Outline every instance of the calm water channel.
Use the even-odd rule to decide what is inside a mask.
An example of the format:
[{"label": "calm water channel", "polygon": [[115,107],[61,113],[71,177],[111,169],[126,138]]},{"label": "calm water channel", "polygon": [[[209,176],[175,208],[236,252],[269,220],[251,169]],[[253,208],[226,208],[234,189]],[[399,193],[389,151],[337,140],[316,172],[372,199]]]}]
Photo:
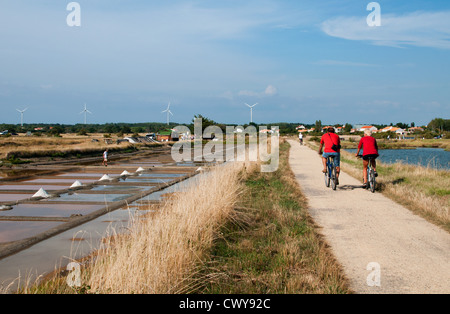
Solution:
[{"label": "calm water channel", "polygon": [[[380,150],[379,153],[380,154],[379,161],[386,163],[390,163],[401,162],[416,165],[418,165],[440,169],[450,170],[450,152],[443,150],[445,149],[431,148],[418,148],[416,149],[394,149]],[[356,153],[356,149],[348,149],[348,151],[352,153]]]}]

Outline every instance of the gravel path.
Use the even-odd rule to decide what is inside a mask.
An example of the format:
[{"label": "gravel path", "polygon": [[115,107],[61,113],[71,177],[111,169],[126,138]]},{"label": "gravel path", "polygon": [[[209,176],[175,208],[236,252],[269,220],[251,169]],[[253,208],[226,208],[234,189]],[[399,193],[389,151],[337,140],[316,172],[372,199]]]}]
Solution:
[{"label": "gravel path", "polygon": [[308,199],[310,213],[328,242],[350,281],[351,287],[358,294],[392,293],[401,294],[450,293],[450,234],[417,216],[407,209],[378,193],[373,194],[361,188],[361,182],[343,172],[340,179],[340,185],[336,191],[326,188],[323,179],[321,160],[316,152],[294,141],[289,141],[291,145],[290,165],[305,195]]}]

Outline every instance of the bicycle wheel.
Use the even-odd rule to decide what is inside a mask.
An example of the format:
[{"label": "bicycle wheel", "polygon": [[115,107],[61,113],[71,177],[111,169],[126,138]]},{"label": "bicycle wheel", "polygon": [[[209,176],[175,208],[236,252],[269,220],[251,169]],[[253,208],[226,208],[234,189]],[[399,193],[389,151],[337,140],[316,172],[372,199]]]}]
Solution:
[{"label": "bicycle wheel", "polygon": [[337,180],[336,173],[336,167],[333,165],[331,169],[331,186],[333,190],[336,190],[337,184],[336,185]]},{"label": "bicycle wheel", "polygon": [[369,181],[370,187],[371,192],[374,193],[376,188],[376,183],[374,171],[372,168],[370,171],[370,177]]},{"label": "bicycle wheel", "polygon": [[330,178],[328,172],[324,174],[325,186],[328,187],[330,186]]},{"label": "bicycle wheel", "polygon": [[329,162],[327,162],[327,173],[324,174],[325,186],[328,187],[330,186],[330,167],[331,169]]}]

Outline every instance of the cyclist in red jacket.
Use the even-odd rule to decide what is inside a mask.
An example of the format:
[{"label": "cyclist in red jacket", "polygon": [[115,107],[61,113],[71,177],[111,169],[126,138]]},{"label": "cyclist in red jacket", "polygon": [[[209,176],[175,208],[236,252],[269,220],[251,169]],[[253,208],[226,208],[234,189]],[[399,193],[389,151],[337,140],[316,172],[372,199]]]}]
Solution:
[{"label": "cyclist in red jacket", "polygon": [[363,149],[363,168],[364,182],[364,186],[367,186],[368,176],[367,171],[369,162],[369,158],[373,158],[371,162],[371,166],[372,166],[375,172],[375,176],[378,176],[376,169],[376,160],[379,156],[378,152],[378,148],[376,139],[372,135],[372,131],[368,130],[364,131],[365,136],[361,139],[359,143],[358,148],[356,155],[357,157],[359,154],[361,149]]},{"label": "cyclist in red jacket", "polygon": [[[336,177],[337,181],[336,184],[339,185],[340,163],[340,140],[339,135],[335,134],[335,130],[332,126],[328,128],[328,133],[324,134],[321,139],[318,153],[322,156],[323,170],[323,174],[327,172],[327,158],[330,156],[335,156],[334,161],[336,168]],[[323,155],[321,154],[323,149]],[[338,147],[334,147],[334,145],[337,146]]]}]

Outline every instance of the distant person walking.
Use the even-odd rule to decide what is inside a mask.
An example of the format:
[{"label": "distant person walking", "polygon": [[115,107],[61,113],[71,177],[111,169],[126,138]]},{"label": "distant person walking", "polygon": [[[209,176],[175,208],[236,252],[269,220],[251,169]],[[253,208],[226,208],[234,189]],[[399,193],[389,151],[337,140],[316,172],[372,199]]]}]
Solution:
[{"label": "distant person walking", "polygon": [[108,149],[106,149],[103,153],[103,164],[106,168],[108,165]]}]

